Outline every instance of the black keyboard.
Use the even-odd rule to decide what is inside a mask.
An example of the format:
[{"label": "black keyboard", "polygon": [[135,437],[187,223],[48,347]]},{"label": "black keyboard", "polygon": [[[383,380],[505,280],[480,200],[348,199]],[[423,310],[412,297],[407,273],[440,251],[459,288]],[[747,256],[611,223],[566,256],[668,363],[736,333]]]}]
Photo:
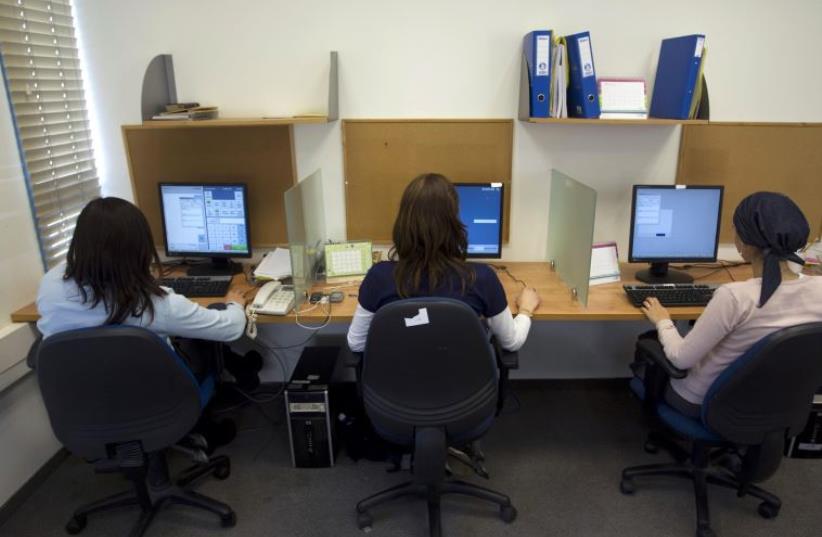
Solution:
[{"label": "black keyboard", "polygon": [[706,306],[712,297],[717,285],[703,284],[651,284],[639,285],[622,285],[632,304],[637,307],[641,306],[645,299],[649,297],[656,297],[663,306]]},{"label": "black keyboard", "polygon": [[175,293],[189,297],[222,297],[227,294],[232,278],[231,276],[204,276],[202,277],[188,277],[166,278],[159,279],[158,283],[163,286],[173,289]]}]

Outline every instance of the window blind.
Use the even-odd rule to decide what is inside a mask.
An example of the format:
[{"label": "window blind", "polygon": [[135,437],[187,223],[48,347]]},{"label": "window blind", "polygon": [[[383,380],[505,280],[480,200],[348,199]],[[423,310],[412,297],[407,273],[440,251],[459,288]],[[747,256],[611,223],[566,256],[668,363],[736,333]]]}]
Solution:
[{"label": "window blind", "polygon": [[79,213],[87,201],[101,195],[95,163],[71,5],[71,0],[0,0],[0,64],[11,109],[37,233],[44,264],[49,269],[65,258]]}]

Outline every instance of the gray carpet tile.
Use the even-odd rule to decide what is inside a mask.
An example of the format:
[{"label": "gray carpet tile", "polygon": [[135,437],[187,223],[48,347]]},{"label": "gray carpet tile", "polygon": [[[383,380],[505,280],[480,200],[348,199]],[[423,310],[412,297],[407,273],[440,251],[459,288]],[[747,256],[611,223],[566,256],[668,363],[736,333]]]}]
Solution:
[{"label": "gray carpet tile", "polygon": [[[552,382],[549,386],[517,386],[522,408],[499,418],[483,443],[492,480],[468,479],[511,495],[520,515],[511,526],[501,522],[494,507],[475,499],[450,497],[443,500],[443,525],[445,536],[674,536],[691,537],[696,532],[692,486],[685,480],[642,481],[635,496],[622,496],[618,490],[620,470],[625,466],[667,461],[666,454],[648,455],[641,449],[645,431],[640,419],[639,407],[623,387]],[[278,424],[271,426],[255,408],[245,408],[237,418],[241,431],[235,441],[223,451],[232,457],[232,475],[224,482],[206,478],[197,490],[231,504],[239,519],[234,529],[222,529],[211,515],[174,506],[160,513],[147,533],[148,537],[245,536],[356,537],[364,534],[356,528],[354,506],[360,498],[407,479],[407,474],[387,474],[386,464],[351,460],[342,455],[334,469],[293,469],[290,464],[286,430],[279,402],[266,409]],[[786,459],[776,476],[763,485],[782,498],[784,505],[777,520],[763,520],[756,514],[757,501],[752,498],[737,498],[732,490],[709,489],[713,527],[721,537],[810,536],[822,534],[822,461]],[[123,479],[115,475],[97,475],[79,459],[70,456],[0,528],[2,537],[60,536],[73,507],[125,488]],[[406,499],[375,509],[372,536],[410,537],[427,535],[426,507],[421,500]],[[82,535],[89,537],[126,535],[138,513],[129,510],[93,516]],[[187,461],[174,455],[171,467],[181,469]]]}]

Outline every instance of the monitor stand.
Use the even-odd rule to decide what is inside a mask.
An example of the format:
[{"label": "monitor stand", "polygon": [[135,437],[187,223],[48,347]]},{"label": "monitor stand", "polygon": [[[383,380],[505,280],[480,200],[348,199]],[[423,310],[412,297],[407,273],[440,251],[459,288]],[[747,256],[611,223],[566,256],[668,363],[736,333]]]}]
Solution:
[{"label": "monitor stand", "polygon": [[242,272],[242,264],[233,262],[228,258],[211,258],[211,262],[198,265],[189,266],[186,273],[189,276],[231,276]]},{"label": "monitor stand", "polygon": [[674,270],[669,270],[669,264],[666,262],[651,263],[649,269],[641,270],[635,274],[636,279],[642,282],[653,284],[692,283],[694,281],[693,277],[685,272]]}]

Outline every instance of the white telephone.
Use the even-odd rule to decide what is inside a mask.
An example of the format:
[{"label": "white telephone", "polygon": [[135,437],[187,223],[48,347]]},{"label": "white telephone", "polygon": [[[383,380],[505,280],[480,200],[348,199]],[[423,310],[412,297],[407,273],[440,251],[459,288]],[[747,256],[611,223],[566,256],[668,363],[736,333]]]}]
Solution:
[{"label": "white telephone", "polygon": [[295,294],[292,286],[284,286],[278,281],[272,281],[263,285],[258,291],[252,302],[247,308],[246,312],[248,317],[247,331],[247,335],[253,339],[257,335],[256,320],[258,314],[271,315],[285,315],[294,307],[295,301]]}]

